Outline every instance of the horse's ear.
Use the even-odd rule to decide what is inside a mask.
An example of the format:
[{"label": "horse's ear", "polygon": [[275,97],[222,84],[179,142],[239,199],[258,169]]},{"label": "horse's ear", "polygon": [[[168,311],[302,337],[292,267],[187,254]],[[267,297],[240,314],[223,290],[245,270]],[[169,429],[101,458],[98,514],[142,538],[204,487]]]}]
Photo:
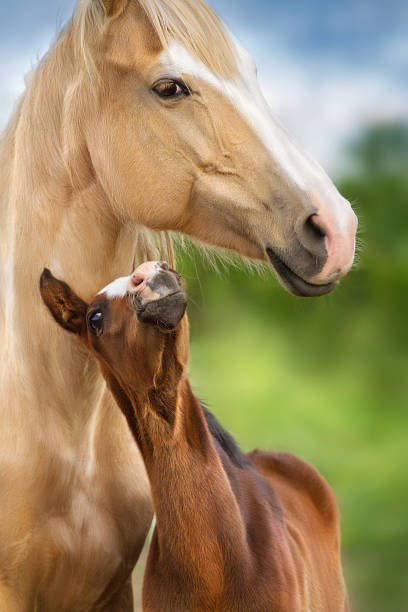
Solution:
[{"label": "horse's ear", "polygon": [[58,324],[66,330],[79,335],[84,328],[87,309],[87,304],[80,298],[76,295],[66,283],[55,278],[48,269],[44,269],[40,281],[40,290],[43,301]]},{"label": "horse's ear", "polygon": [[116,17],[120,15],[126,8],[128,4],[129,0],[102,0],[107,17]]}]

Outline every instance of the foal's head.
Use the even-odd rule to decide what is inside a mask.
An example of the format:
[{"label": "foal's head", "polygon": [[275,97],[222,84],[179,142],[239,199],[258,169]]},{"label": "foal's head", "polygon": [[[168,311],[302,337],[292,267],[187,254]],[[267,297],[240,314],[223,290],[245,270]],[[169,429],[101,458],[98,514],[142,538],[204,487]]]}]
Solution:
[{"label": "foal's head", "polygon": [[[132,275],[117,279],[95,296],[88,304],[78,297],[66,283],[55,278],[47,268],[43,271],[40,282],[40,289],[43,300],[54,318],[63,329],[76,335],[87,349],[96,356],[106,374],[111,374],[126,387],[150,384],[160,367],[161,350],[166,334],[175,330],[184,316],[187,304],[185,294],[180,282],[180,276],[163,262],[147,262],[138,267]],[[183,336],[178,351],[181,362],[185,364],[188,357],[188,333]]]},{"label": "foal's head", "polygon": [[348,271],[353,263],[357,220],[349,204],[338,192],[323,170],[294,144],[272,115],[259,87],[255,65],[251,57],[231,39],[221,23],[202,0],[81,0],[74,21],[77,46],[86,53],[87,67],[94,66],[100,78],[85,80],[87,87],[96,90],[96,96],[83,96],[81,125],[92,166],[110,201],[122,215],[154,230],[174,230],[194,236],[204,242],[272,263],[283,285],[297,295],[314,296],[329,292]]}]

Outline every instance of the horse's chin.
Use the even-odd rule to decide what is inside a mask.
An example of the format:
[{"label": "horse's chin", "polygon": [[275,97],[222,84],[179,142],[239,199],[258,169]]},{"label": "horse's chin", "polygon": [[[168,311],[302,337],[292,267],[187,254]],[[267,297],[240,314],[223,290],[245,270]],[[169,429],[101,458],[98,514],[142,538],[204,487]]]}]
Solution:
[{"label": "horse's chin", "polygon": [[327,294],[333,291],[338,286],[338,282],[333,282],[325,284],[314,284],[306,281],[298,275],[271,249],[266,249],[268,257],[277,275],[279,281],[284,288],[290,293],[298,297],[319,297]]}]

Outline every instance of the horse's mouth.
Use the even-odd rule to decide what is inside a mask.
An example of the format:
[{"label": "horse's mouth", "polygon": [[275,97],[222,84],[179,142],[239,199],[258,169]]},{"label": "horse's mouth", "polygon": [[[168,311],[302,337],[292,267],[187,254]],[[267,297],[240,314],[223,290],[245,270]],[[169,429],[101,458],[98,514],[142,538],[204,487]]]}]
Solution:
[{"label": "horse's mouth", "polygon": [[321,285],[313,284],[306,281],[294,272],[269,246],[266,250],[268,256],[279,278],[286,288],[293,294],[300,297],[318,297],[329,293],[335,289],[337,285],[335,282]]}]

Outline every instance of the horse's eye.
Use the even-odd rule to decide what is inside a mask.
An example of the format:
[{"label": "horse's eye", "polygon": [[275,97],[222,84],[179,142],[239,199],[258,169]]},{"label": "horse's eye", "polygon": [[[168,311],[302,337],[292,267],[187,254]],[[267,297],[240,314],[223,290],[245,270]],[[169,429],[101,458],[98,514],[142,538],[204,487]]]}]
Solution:
[{"label": "horse's eye", "polygon": [[190,95],[190,92],[187,86],[183,83],[179,81],[169,80],[158,82],[153,88],[153,90],[159,97],[167,99],[176,99],[181,97]]},{"label": "horse's eye", "polygon": [[100,311],[95,311],[89,318],[89,325],[92,331],[96,334],[100,333],[102,331],[103,323],[103,313]]}]

